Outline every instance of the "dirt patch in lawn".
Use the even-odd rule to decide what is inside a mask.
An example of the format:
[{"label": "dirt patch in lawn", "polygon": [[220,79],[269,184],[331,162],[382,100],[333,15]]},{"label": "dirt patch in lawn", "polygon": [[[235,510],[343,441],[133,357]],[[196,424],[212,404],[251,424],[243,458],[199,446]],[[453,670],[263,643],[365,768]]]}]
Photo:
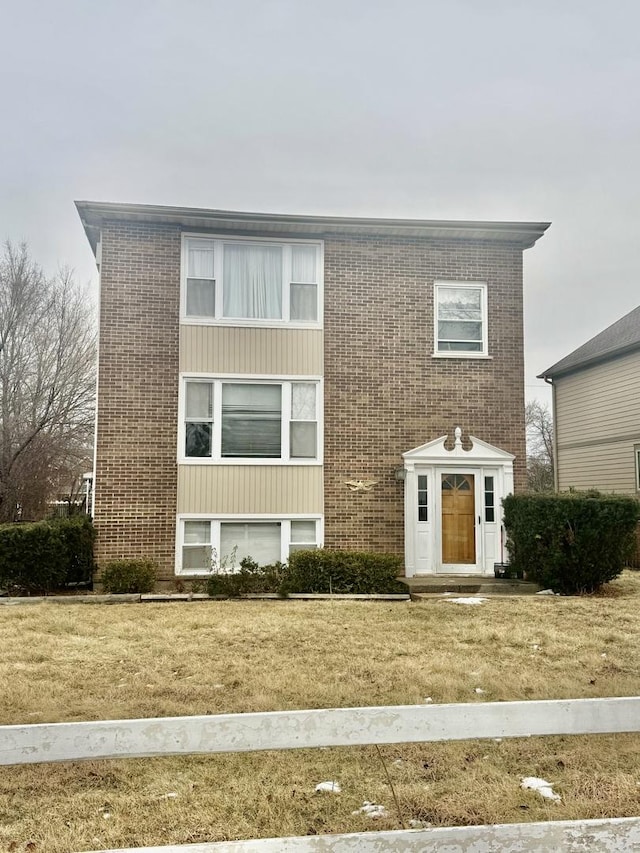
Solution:
[{"label": "dirt patch in lawn", "polygon": [[[636,695],[640,689],[640,575],[626,572],[606,596],[495,598],[473,608],[441,598],[422,603],[236,601],[101,607],[41,605],[1,609],[0,723],[128,718],[324,707],[482,701]],[[279,753],[85,763],[4,768],[0,777],[0,849],[59,853],[104,848],[400,827],[400,821],[381,761],[374,747]],[[382,754],[398,797],[403,821],[419,820],[437,825],[634,815],[640,813],[640,736],[620,735],[382,747]],[[541,776],[553,783],[562,800],[556,803],[519,788],[522,776]],[[376,820],[352,814],[366,799],[386,806],[388,817]],[[318,781],[339,780],[341,794],[313,792]]]}]

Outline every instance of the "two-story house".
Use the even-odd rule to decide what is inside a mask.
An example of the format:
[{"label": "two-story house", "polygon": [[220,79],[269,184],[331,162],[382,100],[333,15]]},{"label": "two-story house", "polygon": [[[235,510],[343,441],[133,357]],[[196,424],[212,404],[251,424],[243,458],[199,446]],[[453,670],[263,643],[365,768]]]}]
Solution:
[{"label": "two-story house", "polygon": [[214,561],[228,563],[248,554],[261,563],[287,559],[292,550],[322,546],[394,552],[404,556],[407,574],[489,573],[500,558],[501,498],[525,483],[522,254],[546,231],[547,223],[423,221],[276,215],[79,201],[77,207],[100,270],[99,368],[94,506],[99,563],[115,557],[151,556],[161,564],[163,581],[206,574]]},{"label": "two-story house", "polygon": [[572,488],[583,490],[592,489],[640,496],[640,307],[637,307],[542,373],[540,377],[552,383],[553,391],[556,487],[563,491]]}]

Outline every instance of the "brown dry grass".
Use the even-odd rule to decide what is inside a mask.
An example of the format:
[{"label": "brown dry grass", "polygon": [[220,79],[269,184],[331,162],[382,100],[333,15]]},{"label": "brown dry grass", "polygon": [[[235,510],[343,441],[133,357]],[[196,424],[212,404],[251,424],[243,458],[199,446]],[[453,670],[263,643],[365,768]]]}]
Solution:
[{"label": "brown dry grass", "polygon": [[[603,595],[580,598],[495,598],[479,607],[466,607],[438,599],[422,603],[302,602],[213,602],[182,604],[93,606],[44,604],[0,608],[0,723],[101,719],[343,706],[445,702],[636,695],[640,692],[640,574],[627,573]],[[85,763],[3,768],[0,778],[0,850],[57,853],[103,848],[399,827],[399,820],[380,759],[373,747],[279,753]],[[416,818],[436,825],[640,815],[640,737],[627,735],[412,745],[381,748],[406,821]],[[553,782],[563,801],[555,804],[519,788],[520,776],[539,775]],[[386,805],[390,818],[376,822],[350,814],[367,799]],[[342,795],[314,794],[316,782],[336,779],[342,784]]]}]

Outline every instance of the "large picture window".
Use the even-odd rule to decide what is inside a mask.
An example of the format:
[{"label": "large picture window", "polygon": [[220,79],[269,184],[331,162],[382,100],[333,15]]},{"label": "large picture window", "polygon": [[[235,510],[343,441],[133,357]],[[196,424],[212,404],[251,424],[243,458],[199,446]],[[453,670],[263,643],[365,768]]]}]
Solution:
[{"label": "large picture window", "polygon": [[322,272],[322,256],[320,243],[235,240],[185,236],[183,252],[183,287],[182,316],[187,322],[212,323],[218,322],[266,325],[289,323],[317,325],[320,318],[320,292]]},{"label": "large picture window", "polygon": [[244,380],[185,377],[182,382],[182,412],[180,436],[179,462],[224,462],[272,460],[302,464],[320,462],[320,446],[319,416],[321,409],[319,398],[320,381],[268,380]]},{"label": "large picture window", "polygon": [[238,517],[216,518],[207,517],[203,518],[183,518],[178,520],[178,540],[176,570],[178,574],[207,574],[214,570],[221,571],[236,571],[244,558],[250,558],[260,565],[265,565],[280,561],[285,562],[293,551],[319,548],[321,544],[321,519],[317,517],[311,518],[255,517],[250,519]]},{"label": "large picture window", "polygon": [[435,286],[435,355],[466,357],[487,355],[486,284],[477,283],[437,282]]}]

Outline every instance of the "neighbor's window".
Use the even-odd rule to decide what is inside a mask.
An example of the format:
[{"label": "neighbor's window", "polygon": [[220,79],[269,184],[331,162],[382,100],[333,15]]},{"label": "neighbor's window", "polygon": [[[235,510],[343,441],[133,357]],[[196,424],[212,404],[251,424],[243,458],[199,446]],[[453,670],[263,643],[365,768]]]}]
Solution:
[{"label": "neighbor's window", "polygon": [[271,381],[257,382],[193,378],[184,380],[184,410],[181,458],[192,460],[244,460],[267,459],[307,462],[319,459],[319,382]]},{"label": "neighbor's window", "polygon": [[435,354],[440,355],[469,357],[487,354],[486,315],[486,285],[477,283],[435,283]]},{"label": "neighbor's window", "polygon": [[274,241],[223,240],[197,237],[186,237],[184,243],[184,318],[203,322],[207,320],[279,321],[303,323],[317,323],[319,315],[319,295],[321,275],[321,246],[316,243],[282,243]]},{"label": "neighbor's window", "polygon": [[208,573],[213,569],[232,571],[238,569],[243,558],[249,558],[262,565],[286,560],[291,552],[319,548],[320,518],[302,519],[251,519],[235,518],[226,520],[208,517],[199,519],[184,519],[179,522],[179,556],[178,573]]}]

